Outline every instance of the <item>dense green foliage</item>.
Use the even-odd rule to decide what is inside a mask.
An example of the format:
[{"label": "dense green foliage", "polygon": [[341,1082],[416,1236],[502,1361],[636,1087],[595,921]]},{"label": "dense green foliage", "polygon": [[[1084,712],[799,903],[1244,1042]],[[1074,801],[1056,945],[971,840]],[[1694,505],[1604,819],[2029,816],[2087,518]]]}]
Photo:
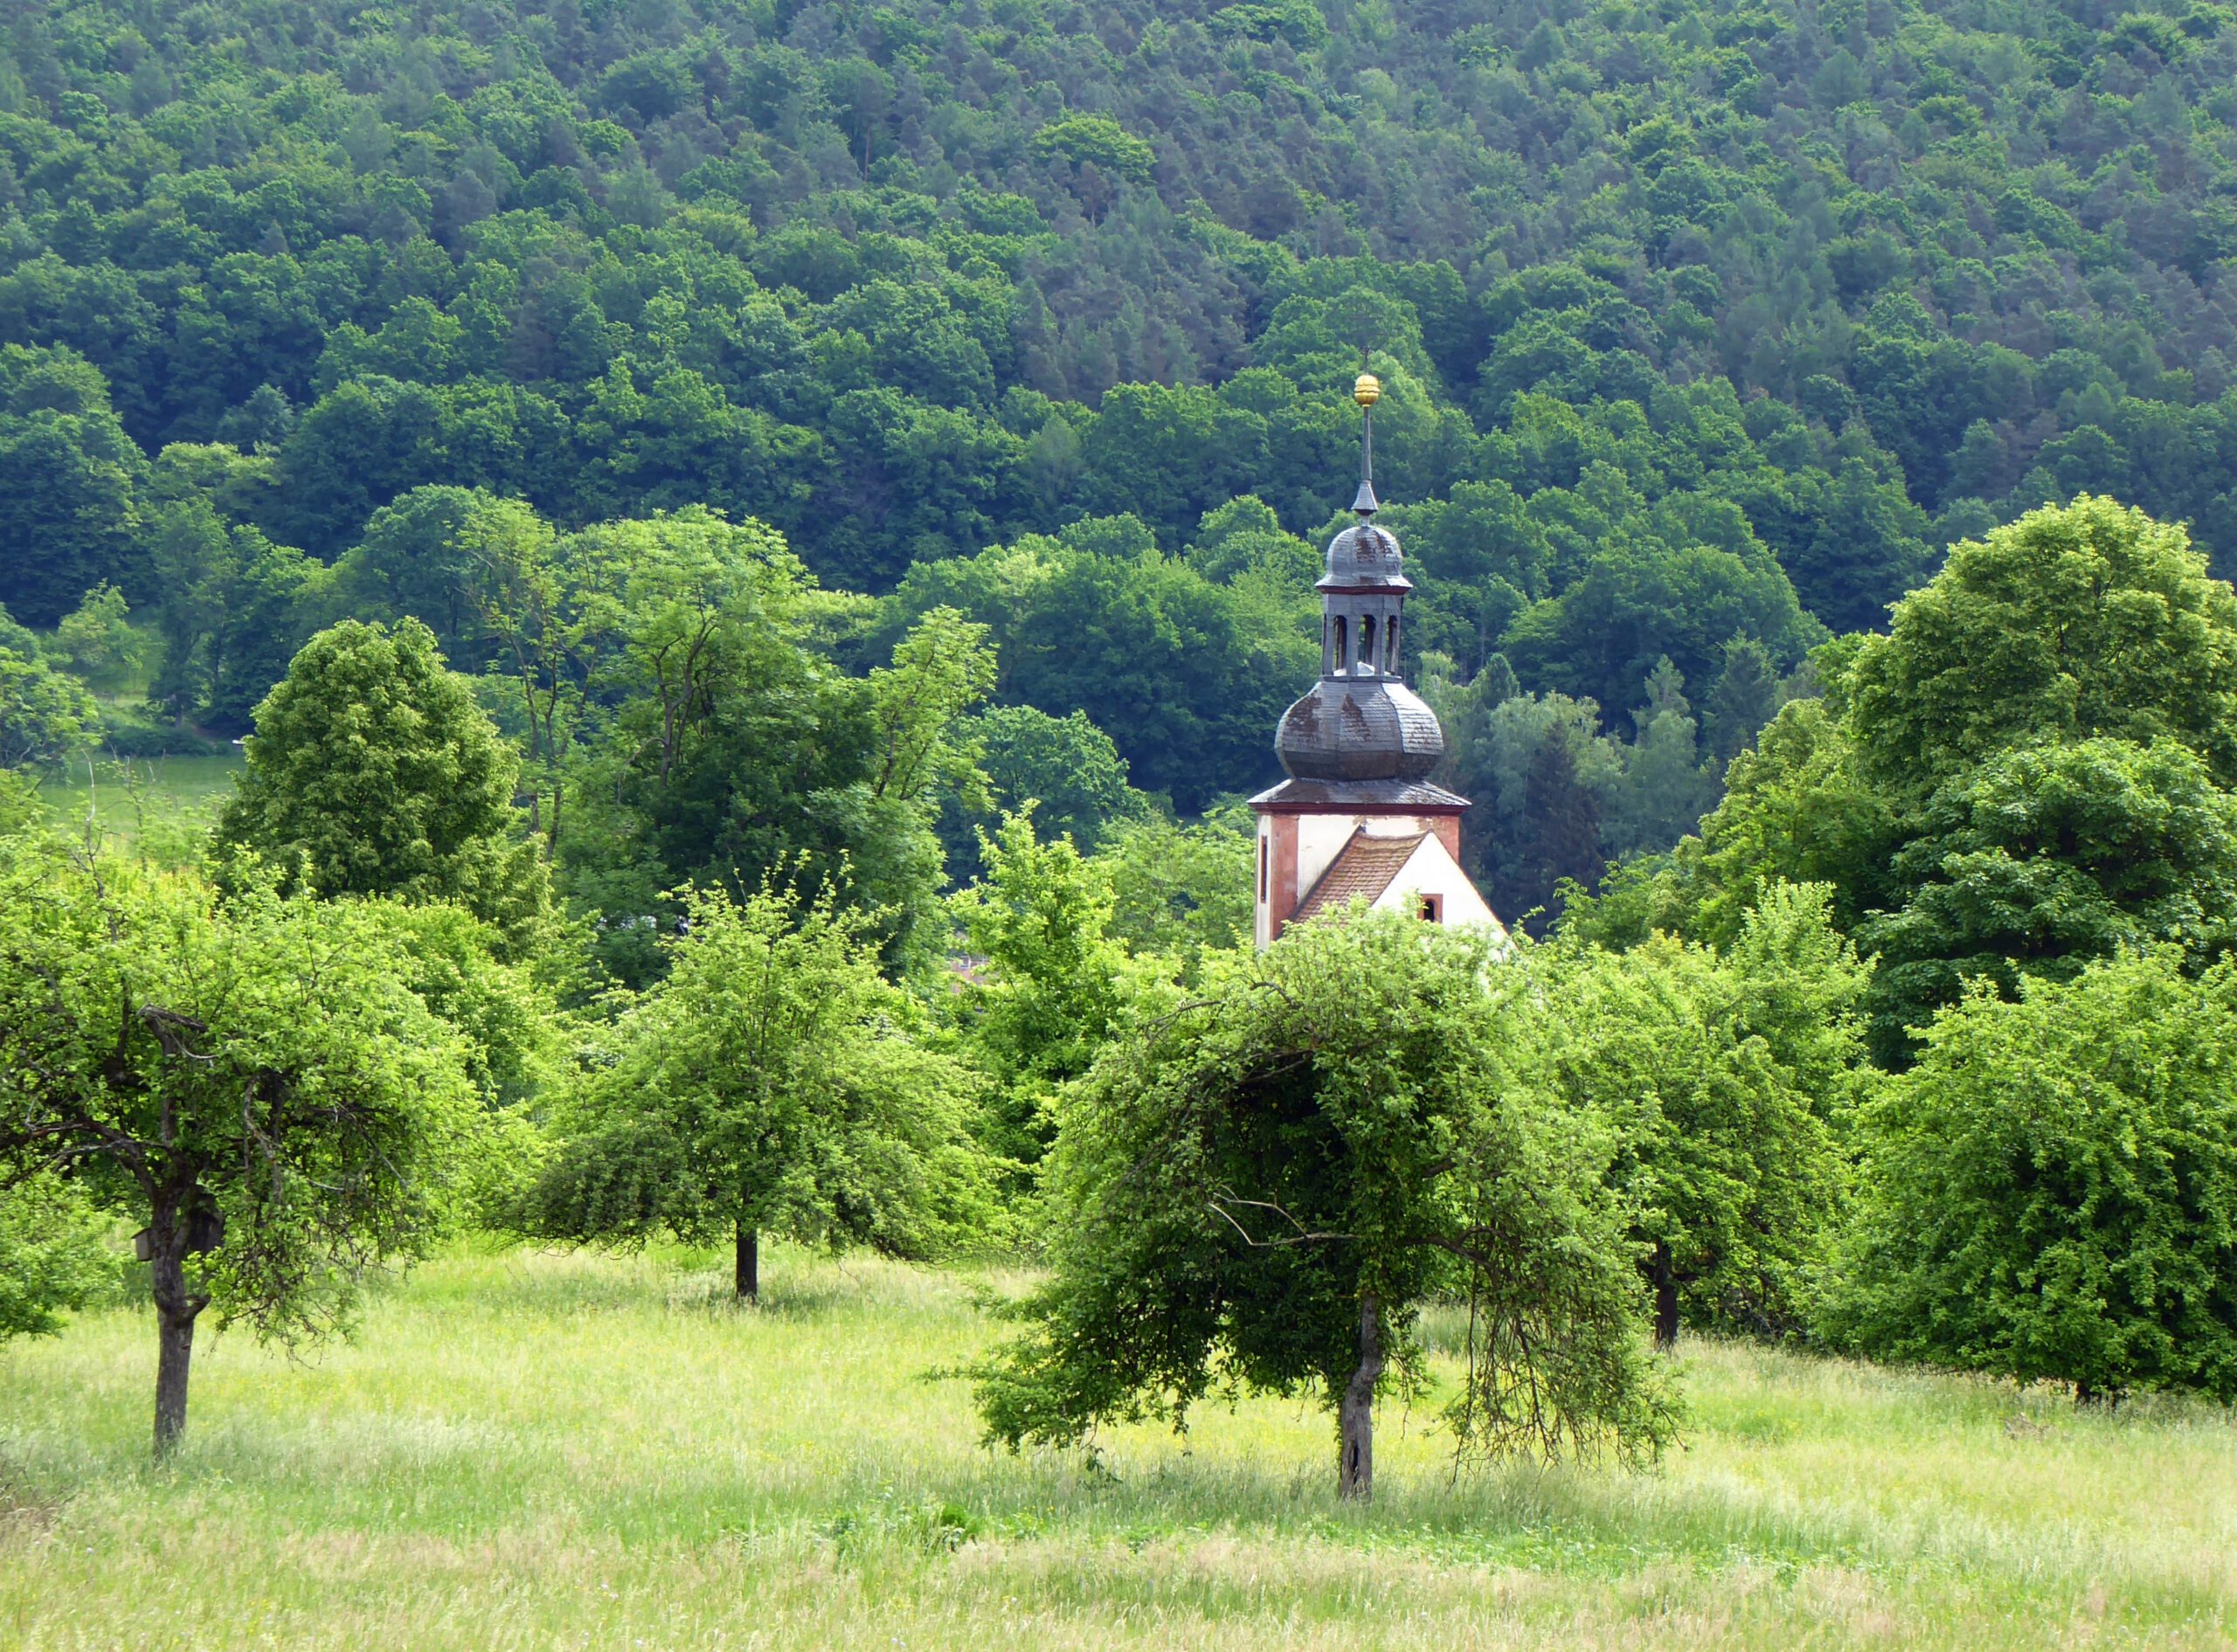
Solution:
[{"label": "dense green foliage", "polygon": [[2110,736],[2143,743],[2168,738],[2199,753],[2220,785],[2237,783],[2237,591],[2210,577],[2186,531],[2104,499],[2081,498],[2067,509],[2039,511],[1952,550],[1947,566],[1933,581],[1897,605],[1891,633],[1860,642],[1846,684],[1860,757],[1871,777],[1915,792],[2006,747],[2032,740]]},{"label": "dense green foliage", "polygon": [[635,1244],[661,1231],[690,1241],[736,1238],[739,1296],[754,1295],[753,1255],[760,1232],[835,1247],[851,1241],[897,1255],[926,1256],[990,1237],[984,1158],[969,1136],[976,1077],[967,1067],[910,1037],[910,1000],[879,974],[878,950],[863,923],[822,902],[807,907],[771,886],[736,902],[720,888],[690,895],[670,971],[613,1026],[611,1043],[561,1107],[556,1153],[523,1202],[521,1223],[541,1235]]},{"label": "dense green foliage", "polygon": [[1547,953],[1549,1086],[1584,1116],[1612,1121],[1618,1146],[1610,1173],[1624,1198],[1663,1340],[1675,1339],[1680,1323],[1774,1336],[1804,1330],[1828,1244],[1839,1234],[1847,1181],[1845,1148],[1862,1054],[1859,1006],[1869,974],[1826,920],[1825,890],[1781,886],[1769,893],[1726,955],[1662,935],[1626,953],[1569,947]]},{"label": "dense green foliage", "polygon": [[61,1325],[63,1311],[80,1307],[114,1272],[104,1243],[107,1224],[90,1206],[82,1192],[54,1174],[42,1172],[24,1177],[0,1196],[0,1342],[17,1336],[52,1332]]},{"label": "dense green foliage", "polygon": [[1049,834],[1070,836],[1082,851],[1091,853],[1123,825],[1153,814],[1152,805],[1129,784],[1129,766],[1109,736],[1080,710],[1057,718],[1025,705],[992,707],[978,715],[966,737],[979,749],[978,765],[987,779],[988,813],[952,805],[941,831],[952,869],[959,873],[976,861],[975,833],[994,827],[991,809],[1018,812],[1032,807],[1042,829]]},{"label": "dense green foliage", "polygon": [[1120,1024],[1127,1006],[1126,954],[1110,937],[1112,902],[1109,866],[1082,856],[1068,836],[1041,842],[1030,809],[1005,818],[999,833],[982,840],[983,874],[953,902],[961,937],[982,978],[964,983],[958,1018],[978,1059],[1001,1087],[992,1122],[1000,1150],[1015,1162],[1039,1160],[1056,1130],[1052,1103],[1059,1086],[1083,1076]]},{"label": "dense green foliage", "polygon": [[[1072,1440],[1100,1417],[1185,1413],[1226,1381],[1359,1408],[1414,1377],[1423,1302],[1457,1294],[1484,1316],[1456,1420],[1469,1443],[1655,1448],[1670,1424],[1642,1319],[1801,1337],[1842,1332],[1886,1353],[2090,1384],[2228,1386],[2213,1340],[2113,1262],[2022,1278],[2001,1262],[2062,1220],[2150,1256],[2213,1245],[2203,1172],[2123,1185],[2133,1221],[2041,1175],[2097,1117],[2176,1106],[2121,1067],[2037,1072],[2029,1018],[2134,1016],[2149,1044],[2219,993],[2237,927],[2237,596],[2209,573],[2237,568],[2237,18],[1901,0],[1601,7],[1338,0],[1086,8],[1073,0],[434,0],[412,9],[39,0],[10,17],[0,97],[0,826],[29,895],[0,915],[14,1182],[0,1178],[0,1328],[38,1329],[83,1283],[67,1209],[149,1202],[167,1326],[205,1296],[281,1331],[326,1324],[362,1263],[417,1248],[453,1204],[575,1240],[736,1237],[742,1291],[760,1230],[913,1255],[1015,1239],[1053,1262],[1010,1357],[980,1372],[998,1437]],[[1437,778],[1477,800],[1462,858],[1504,917],[1556,942],[1497,955],[1396,925],[1329,923],[1248,955],[1252,847],[1237,797],[1275,778],[1268,733],[1315,667],[1317,548],[1352,492],[1360,365],[1379,373],[1378,479],[1413,578],[1409,657],[1450,743]],[[32,782],[93,747],[197,749],[251,730],[245,778],[208,844],[69,861],[32,831]],[[253,1105],[152,1163],[135,1106],[210,1113],[225,1085],[320,1096],[267,1199]],[[2033,1157],[1963,1168],[1970,1089],[2004,1061]],[[1829,1258],[1897,1255],[1886,1294],[1842,1296]],[[1948,1195],[1969,1275],[1905,1214]],[[2104,1344],[2059,1331],[2088,1292],[2106,1303]]]},{"label": "dense green foliage", "polygon": [[[1364,344],[1384,377],[1383,490],[1423,577],[1416,638],[1471,674],[1501,646],[1529,692],[1589,696],[1617,732],[1662,656],[1702,696],[1738,639],[1783,674],[1819,632],[1874,624],[1955,534],[2084,487],[2121,494],[2237,556],[2229,207],[2232,32],[2223,14],[1983,13],[1905,1],[1839,10],[1315,5],[841,4],[701,0],[655,9],[523,5],[125,10],[56,0],[15,19],[0,103],[0,599],[44,627],[106,579],[163,626],[165,703],[237,731],[296,641],[375,594],[431,623],[462,664],[441,598],[402,570],[429,528],[414,488],[490,489],[563,529],[696,504],[769,522],[828,586],[884,592],[919,569],[1118,512],[1203,576],[1098,567],[1050,602],[1084,626],[1266,662],[1294,656],[1294,626],[1247,577],[1321,528],[1348,493],[1347,377]],[[1078,660],[1003,660],[1005,700],[1095,718],[1149,788],[1188,805],[1264,777],[1263,722],[1209,680],[1161,699],[1253,730],[1250,743],[1140,716],[1127,661],[1091,648]],[[362,542],[371,584],[327,577]],[[1538,870],[1572,871],[1585,850],[1553,843]]]},{"label": "dense green foliage", "polygon": [[453,901],[523,943],[547,901],[544,867],[535,848],[513,832],[518,759],[461,682],[445,669],[427,627],[408,619],[394,631],[350,621],[318,634],[294,659],[287,675],[259,708],[246,771],[218,824],[227,853],[250,852],[293,881],[326,895],[393,895],[415,902]]},{"label": "dense green foliage", "polygon": [[290,1344],[346,1324],[361,1276],[384,1260],[421,1253],[454,1213],[481,1127],[457,1040],[398,975],[392,910],[379,902],[324,902],[253,884],[222,902],[207,881],[17,839],[6,844],[6,876],[18,893],[0,913],[0,1185],[37,1172],[64,1172],[100,1206],[146,1223],[161,1346],[156,1434],[160,1451],[183,1426],[193,1323],[205,1308]]},{"label": "dense green foliage", "polygon": [[2213,785],[2200,758],[2171,742],[2147,747],[2123,741],[2091,739],[2067,744],[2033,744],[1997,755],[1966,779],[1937,791],[1915,821],[1920,834],[1901,847],[1890,865],[1904,904],[1857,925],[1859,942],[1878,955],[1876,997],[1887,1020],[1921,1025],[1934,1006],[1955,1000],[1963,982],[1984,978],[2011,987],[2022,974],[2065,979],[2087,962],[2157,941],[2175,941],[2201,962],[2226,953],[2237,940],[2237,798]]},{"label": "dense green foliage", "polygon": [[[1305,924],[1264,954],[1233,957],[1195,998],[1141,1020],[1063,1100],[1049,1186],[1052,1277],[1013,1310],[1027,1329],[976,1374],[990,1438],[1009,1443],[1076,1441],[1098,1422],[1155,1415],[1181,1425],[1204,1399],[1243,1390],[1305,1395],[1346,1413],[1382,1379],[1387,1361],[1402,1387],[1419,1377],[1415,1315],[1432,1291],[1462,1296],[1471,1309],[1470,1368],[1448,1419],[1466,1449],[1652,1455],[1673,1425],[1662,1373],[1645,1363],[1633,1321],[1622,1207],[1603,1175],[1616,1140],[1597,1112],[1551,1106],[1519,1070],[1531,1013],[1528,980],[1513,971],[1488,978],[1487,937],[1362,916],[1349,924]],[[1352,1490],[1359,1469],[1346,1455],[1339,1481]]]},{"label": "dense green foliage", "polygon": [[2237,663],[2237,600],[2182,533],[2107,501],[2088,498],[2046,508],[1955,548],[1943,573],[1896,606],[1888,633],[1842,639],[1818,656],[1831,698],[1789,704],[1730,767],[1727,797],[1672,854],[1628,867],[1576,921],[1579,934],[1629,942],[1659,928],[1728,944],[1766,888],[1779,880],[1822,881],[1833,891],[1836,918],[1879,963],[1869,995],[1873,1044],[1882,1061],[1901,1064],[1918,1030],[1972,978],[2067,978],[2088,962],[2141,944],[2171,943],[2203,968],[2231,946],[2237,800],[2228,788],[2229,694]]},{"label": "dense green foliage", "polygon": [[50,770],[92,747],[99,717],[90,694],[68,674],[56,671],[43,660],[37,639],[9,623],[4,610],[0,610],[0,771]]},{"label": "dense green foliage", "polygon": [[1867,1113],[1862,1219],[1842,1273],[1837,1331],[1870,1351],[2017,1378],[2072,1381],[2084,1395],[2169,1386],[2200,1388],[2226,1402],[2237,1397],[2237,1102],[2227,1077],[2237,1054],[2237,978],[2226,964],[2190,980],[2181,954],[2166,949],[2092,965],[2070,983],[2027,982],[2013,1001],[1978,989],[1934,1023],[1915,1065]]}]

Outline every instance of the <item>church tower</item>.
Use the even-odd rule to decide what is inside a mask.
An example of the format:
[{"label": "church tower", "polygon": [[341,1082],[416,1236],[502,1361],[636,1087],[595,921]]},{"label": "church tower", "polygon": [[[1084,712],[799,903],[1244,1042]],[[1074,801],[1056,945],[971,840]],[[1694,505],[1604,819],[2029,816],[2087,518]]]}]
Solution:
[{"label": "church tower", "polygon": [[1459,865],[1459,820],[1469,801],[1427,781],[1445,748],[1436,714],[1404,684],[1402,647],[1404,598],[1411,587],[1395,536],[1372,522],[1380,507],[1372,483],[1371,419],[1382,388],[1372,375],[1361,374],[1353,393],[1362,411],[1362,478],[1352,508],[1358,520],[1331,540],[1321,580],[1323,657],[1320,679],[1282,718],[1275,744],[1289,779],[1250,799],[1257,819],[1256,942],[1264,949],[1288,925],[1361,898],[1374,909],[1404,909],[1430,923],[1500,926]]}]

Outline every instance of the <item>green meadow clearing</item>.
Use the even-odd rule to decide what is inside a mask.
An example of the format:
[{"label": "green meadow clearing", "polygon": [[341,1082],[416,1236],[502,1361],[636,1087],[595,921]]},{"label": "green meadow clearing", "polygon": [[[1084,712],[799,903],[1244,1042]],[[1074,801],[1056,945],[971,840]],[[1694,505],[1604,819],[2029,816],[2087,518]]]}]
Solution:
[{"label": "green meadow clearing", "polygon": [[82,830],[92,819],[104,836],[131,845],[150,832],[169,832],[179,836],[207,831],[232,791],[245,759],[237,753],[214,756],[186,755],[125,759],[100,757],[77,761],[66,769],[42,779],[38,794],[52,819],[70,830]]},{"label": "green meadow clearing", "polygon": [[357,1339],[294,1363],[239,1334],[202,1340],[187,1442],[170,1468],[147,1466],[154,1335],[144,1313],[113,1309],[0,1353],[0,1644],[23,1649],[1801,1647],[2228,1646],[2237,1595],[2237,1423],[2217,1408],[2158,1400],[2081,1414],[2062,1396],[1695,1342],[1684,1355],[1693,1414],[1685,1447],[1655,1474],[1520,1468],[1456,1477],[1426,1410],[1385,1407],[1373,1506],[1335,1505],[1330,1424],[1315,1409],[1267,1402],[1205,1413],[1185,1443],[1153,1428],[1106,1434],[1098,1458],[994,1455],[979,1447],[965,1388],[924,1376],[987,1338],[969,1275],[777,1250],[758,1310],[727,1305],[717,1259],[457,1251],[371,1302]]}]

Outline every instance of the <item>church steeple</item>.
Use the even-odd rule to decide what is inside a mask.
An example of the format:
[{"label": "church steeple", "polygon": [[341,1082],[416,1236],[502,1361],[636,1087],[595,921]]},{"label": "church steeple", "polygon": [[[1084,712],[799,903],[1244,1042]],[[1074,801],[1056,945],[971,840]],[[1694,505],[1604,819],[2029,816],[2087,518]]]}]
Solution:
[{"label": "church steeple", "polygon": [[1287,772],[1295,778],[1361,783],[1424,779],[1444,750],[1441,729],[1430,709],[1403,686],[1402,613],[1405,595],[1412,588],[1396,536],[1372,521],[1380,508],[1372,482],[1372,410],[1382,392],[1375,377],[1362,373],[1354,387],[1354,398],[1362,411],[1361,478],[1353,507],[1358,521],[1330,541],[1323,576],[1316,584],[1324,605],[1322,681],[1289,709],[1280,726],[1276,747]]},{"label": "church steeple", "polygon": [[1499,925],[1459,864],[1459,822],[1468,801],[1428,780],[1444,750],[1443,733],[1434,712],[1403,683],[1402,610],[1410,586],[1396,537],[1373,521],[1381,507],[1373,485],[1372,411],[1382,391],[1375,376],[1362,372],[1352,391],[1361,411],[1361,479],[1352,508],[1357,520],[1332,538],[1318,589],[1323,605],[1323,660],[1319,680],[1285,713],[1275,745],[1289,779],[1250,799],[1258,821],[1255,937],[1260,946],[1270,945],[1286,926],[1364,901],[1377,909],[1406,910],[1430,923]]}]

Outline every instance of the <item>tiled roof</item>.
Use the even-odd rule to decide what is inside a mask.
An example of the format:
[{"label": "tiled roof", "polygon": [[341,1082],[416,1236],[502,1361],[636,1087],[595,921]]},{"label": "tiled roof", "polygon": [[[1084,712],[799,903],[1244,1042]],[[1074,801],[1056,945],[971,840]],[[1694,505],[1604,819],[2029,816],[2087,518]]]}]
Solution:
[{"label": "tiled roof", "polygon": [[1370,836],[1362,826],[1355,832],[1292,915],[1291,922],[1302,922],[1332,908],[1340,908],[1357,897],[1371,903],[1389,888],[1428,833],[1402,836]]}]

